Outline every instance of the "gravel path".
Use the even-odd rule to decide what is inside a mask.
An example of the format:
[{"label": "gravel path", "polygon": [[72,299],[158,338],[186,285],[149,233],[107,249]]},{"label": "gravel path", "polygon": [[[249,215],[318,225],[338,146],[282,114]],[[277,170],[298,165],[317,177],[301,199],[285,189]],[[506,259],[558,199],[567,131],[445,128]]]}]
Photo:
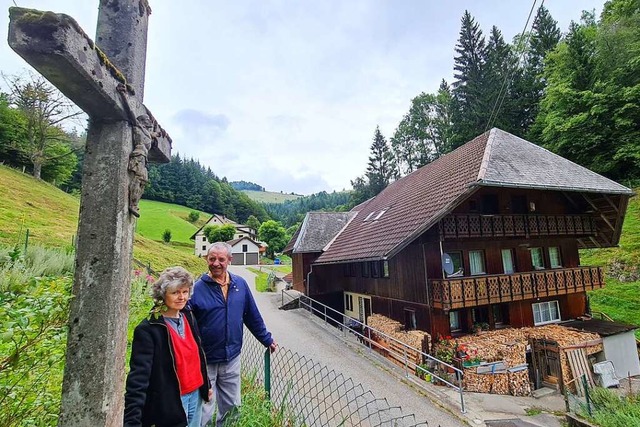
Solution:
[{"label": "gravel path", "polygon": [[[401,381],[396,374],[392,373],[394,369],[381,360],[376,364],[374,356],[370,361],[371,356],[365,357],[366,349],[355,345],[351,345],[339,338],[335,329],[317,322],[308,312],[299,309],[286,311],[279,310],[281,299],[281,293],[259,293],[254,291],[254,296],[266,323],[279,345],[308,358],[353,379],[354,382],[362,384],[365,390],[369,390],[378,398],[386,398],[390,405],[402,407],[402,413],[414,414],[418,422],[428,422],[429,427],[455,427],[468,425],[447,410],[435,404],[416,387]],[[254,282],[255,275],[241,266],[231,266],[230,271],[245,278],[251,286]]]}]

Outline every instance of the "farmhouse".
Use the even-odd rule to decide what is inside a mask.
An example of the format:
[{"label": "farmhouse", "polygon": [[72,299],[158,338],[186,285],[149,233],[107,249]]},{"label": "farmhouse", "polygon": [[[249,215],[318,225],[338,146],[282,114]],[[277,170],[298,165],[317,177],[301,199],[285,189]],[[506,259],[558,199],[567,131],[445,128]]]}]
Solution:
[{"label": "farmhouse", "polygon": [[233,240],[239,239],[243,237],[247,237],[255,241],[257,237],[257,232],[251,227],[237,223],[228,218],[223,215],[218,214],[214,214],[207,222],[190,237],[190,239],[195,241],[195,255],[200,256],[205,256],[209,247],[209,243],[204,233],[204,229],[208,226],[217,225],[221,226],[229,224],[233,225],[236,229]]},{"label": "farmhouse", "polygon": [[[380,314],[401,323],[406,330],[420,329],[433,336],[463,336],[479,329],[492,330],[540,326],[579,318],[588,312],[586,291],[604,287],[604,270],[599,267],[581,265],[578,249],[616,246],[619,240],[628,200],[634,194],[631,190],[536,145],[501,130],[494,128],[448,154],[389,185],[384,191],[345,214],[309,213],[285,250],[293,257],[293,287],[351,317],[366,321],[371,314]],[[323,239],[307,237],[324,234]]]}]

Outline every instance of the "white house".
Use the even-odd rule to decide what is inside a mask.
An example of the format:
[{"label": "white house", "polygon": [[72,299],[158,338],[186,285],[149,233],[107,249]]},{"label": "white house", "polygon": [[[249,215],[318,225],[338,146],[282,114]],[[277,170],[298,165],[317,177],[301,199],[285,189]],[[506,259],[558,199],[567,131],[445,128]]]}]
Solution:
[{"label": "white house", "polygon": [[247,236],[226,242],[232,246],[232,265],[255,265],[259,264],[259,260],[260,244]]},{"label": "white house", "polygon": [[204,233],[205,226],[219,225],[220,226],[228,224],[233,225],[236,229],[233,240],[239,239],[245,237],[255,240],[257,237],[257,232],[251,227],[237,223],[222,215],[214,214],[204,225],[193,234],[190,238],[195,241],[195,255],[200,256],[205,256],[209,247],[209,243]]}]

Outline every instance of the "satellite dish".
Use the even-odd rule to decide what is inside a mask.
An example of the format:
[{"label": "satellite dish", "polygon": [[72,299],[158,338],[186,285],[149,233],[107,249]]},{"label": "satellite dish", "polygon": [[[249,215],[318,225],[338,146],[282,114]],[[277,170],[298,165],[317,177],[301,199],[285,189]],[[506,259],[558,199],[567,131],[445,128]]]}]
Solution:
[{"label": "satellite dish", "polygon": [[453,273],[454,272],[454,268],[453,261],[448,253],[443,253],[442,258],[442,267],[444,272],[449,275]]}]

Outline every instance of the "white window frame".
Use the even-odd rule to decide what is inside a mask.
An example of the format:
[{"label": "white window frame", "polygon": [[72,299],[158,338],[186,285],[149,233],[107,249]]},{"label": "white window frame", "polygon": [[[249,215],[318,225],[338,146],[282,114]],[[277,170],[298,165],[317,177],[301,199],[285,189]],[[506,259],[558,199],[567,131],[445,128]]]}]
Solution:
[{"label": "white window frame", "polygon": [[[548,252],[550,263],[550,268],[562,268],[562,259],[560,251],[560,249],[557,245],[552,247],[548,247]],[[555,254],[552,253],[555,252]]]},{"label": "white window frame", "polygon": [[353,312],[353,296],[354,295],[345,293],[345,311]]},{"label": "white window frame", "polygon": [[[536,326],[553,323],[557,323],[561,321],[561,315],[558,300],[554,300],[550,301],[542,302],[532,304],[533,313],[534,321],[534,325]],[[552,316],[553,311],[555,311],[556,316],[554,319]],[[548,319],[544,319],[543,317],[548,317]],[[548,316],[544,316],[546,312]]]},{"label": "white window frame", "polygon": [[[544,270],[545,268],[544,256],[544,252],[542,247],[533,247],[535,248],[530,248],[530,254],[532,266],[534,270]],[[539,253],[540,260],[541,264],[540,266],[537,266],[534,261],[534,252]]]},{"label": "white window frame", "polygon": [[[474,276],[477,275],[481,275],[486,274],[486,264],[485,255],[483,250],[470,250],[468,256],[469,254],[469,259],[470,275]],[[472,254],[479,254],[479,255],[482,265],[481,271],[474,271],[474,263],[472,260]]]}]

